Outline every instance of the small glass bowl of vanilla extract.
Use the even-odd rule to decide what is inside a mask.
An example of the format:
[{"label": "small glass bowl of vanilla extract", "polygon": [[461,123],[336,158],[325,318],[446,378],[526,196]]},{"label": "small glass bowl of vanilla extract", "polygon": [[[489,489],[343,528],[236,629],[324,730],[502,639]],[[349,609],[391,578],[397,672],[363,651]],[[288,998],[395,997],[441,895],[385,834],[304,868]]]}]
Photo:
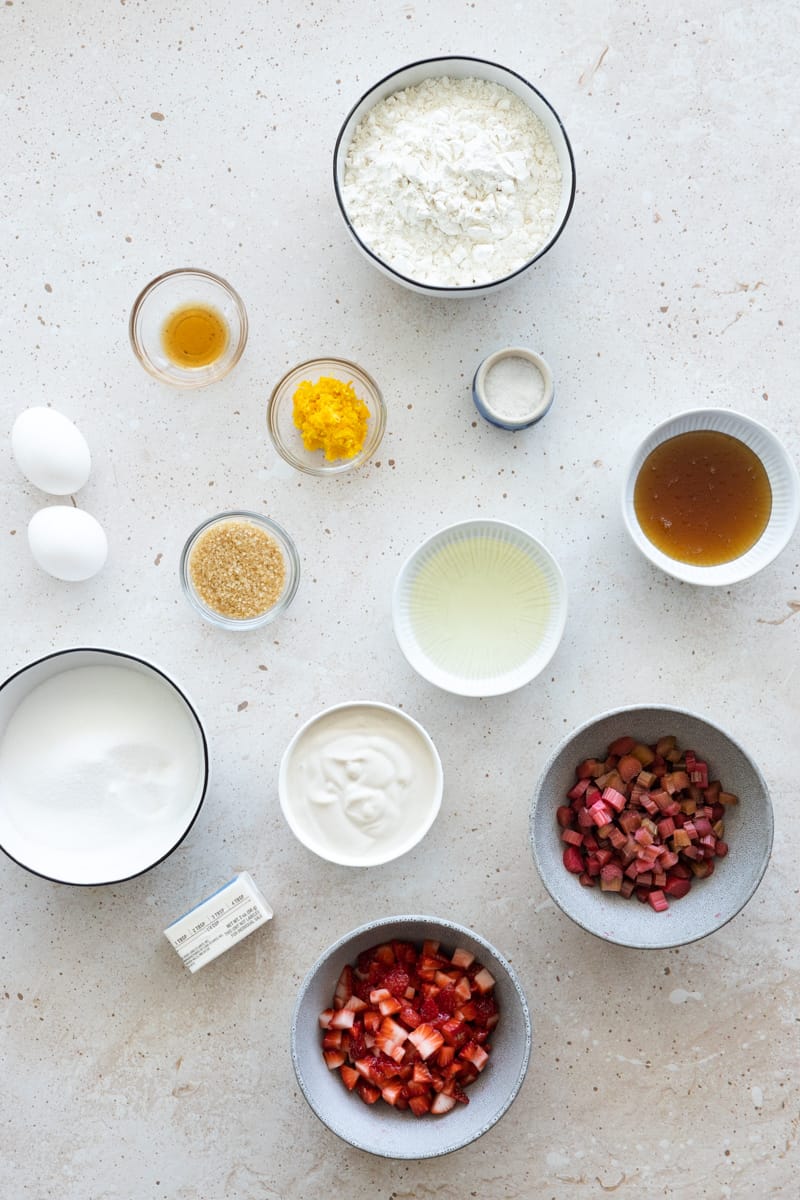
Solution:
[{"label": "small glass bowl of vanilla extract", "polygon": [[129,330],[131,345],[142,366],[159,381],[181,388],[199,388],[223,379],[240,359],[247,341],[248,323],[245,307],[237,292],[222,278],[208,271],[192,268],[180,268],[163,273],[148,284],[137,297],[130,315]]}]

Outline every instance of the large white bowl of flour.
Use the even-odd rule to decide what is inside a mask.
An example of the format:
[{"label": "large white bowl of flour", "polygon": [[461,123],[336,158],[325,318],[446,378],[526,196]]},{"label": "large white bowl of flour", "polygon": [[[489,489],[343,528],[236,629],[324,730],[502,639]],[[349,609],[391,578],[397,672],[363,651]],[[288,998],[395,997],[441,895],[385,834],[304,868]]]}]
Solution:
[{"label": "large white bowl of flour", "polygon": [[137,657],[108,649],[78,648],[57,652],[31,663],[0,686],[0,848],[16,862],[36,874],[66,884],[93,885],[119,882],[146,871],[167,857],[185,837],[200,810],[207,787],[209,770],[207,744],[199,718],[183,692],[159,669]]},{"label": "large white bowl of flour", "polygon": [[520,277],[553,246],[566,225],[575,197],[575,168],[571,147],[562,123],[549,101],[528,81],[508,68],[473,57],[451,56],[419,61],[391,73],[367,91],[347,115],[334,149],[334,189],[346,226],[360,250],[386,275],[416,292],[442,297],[483,296]]}]

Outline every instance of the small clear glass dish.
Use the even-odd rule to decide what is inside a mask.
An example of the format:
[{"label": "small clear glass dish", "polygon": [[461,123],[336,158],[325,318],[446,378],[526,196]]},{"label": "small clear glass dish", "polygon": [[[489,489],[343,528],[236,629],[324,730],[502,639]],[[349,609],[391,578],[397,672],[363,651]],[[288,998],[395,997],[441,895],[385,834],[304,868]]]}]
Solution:
[{"label": "small clear glass dish", "polygon": [[[295,596],[300,581],[300,560],[295,544],[287,532],[276,522],[267,517],[245,510],[231,510],[212,517],[200,524],[188,538],[181,555],[179,570],[182,588],[187,599],[196,612],[210,623],[228,630],[242,631],[260,627],[274,620],[286,610]],[[255,615],[240,617],[225,614],[214,607],[200,594],[192,575],[192,560],[204,535],[225,523],[252,526],[266,534],[279,549],[286,570],[280,592],[272,604]]]},{"label": "small clear glass dish", "polygon": [[[248,321],[244,304],[234,289],[223,279],[208,271],[191,268],[170,270],[152,280],[137,297],[130,315],[129,334],[132,347],[141,365],[160,382],[184,389],[200,388],[219,381],[227,375],[240,359],[247,341]],[[213,360],[200,365],[185,365],[171,358],[165,344],[165,331],[168,323],[184,310],[196,309],[209,316],[210,323],[220,322],[227,336]]]},{"label": "small clear glass dish", "polygon": [[[267,405],[267,421],[269,433],[276,450],[291,466],[308,475],[325,476],[341,474],[361,465],[374,454],[381,442],[386,426],[386,407],[378,385],[367,372],[351,361],[332,357],[307,360],[288,371],[274,388]],[[323,450],[310,451],[305,448],[300,430],[294,424],[293,416],[295,391],[304,380],[316,383],[321,377],[331,377],[352,385],[356,394],[366,405],[370,413],[365,441],[360,451],[351,458],[326,460]]]}]

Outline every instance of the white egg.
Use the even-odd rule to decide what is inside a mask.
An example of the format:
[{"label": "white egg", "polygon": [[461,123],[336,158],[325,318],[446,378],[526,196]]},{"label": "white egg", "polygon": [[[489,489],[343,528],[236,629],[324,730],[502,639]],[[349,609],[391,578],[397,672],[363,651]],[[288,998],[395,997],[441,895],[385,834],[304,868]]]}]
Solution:
[{"label": "white egg", "polygon": [[97,520],[85,511],[68,506],[51,506],[39,510],[31,519],[28,526],[28,541],[33,558],[42,569],[56,578],[68,581],[83,581],[96,574],[105,563],[108,550],[107,540],[104,530]]},{"label": "white egg", "polygon": [[11,433],[12,451],[18,467],[28,480],[43,491],[56,495],[69,495],[79,490],[87,482],[91,468],[91,458],[89,448],[82,434],[66,416],[50,408],[36,405],[24,411],[16,419]]}]

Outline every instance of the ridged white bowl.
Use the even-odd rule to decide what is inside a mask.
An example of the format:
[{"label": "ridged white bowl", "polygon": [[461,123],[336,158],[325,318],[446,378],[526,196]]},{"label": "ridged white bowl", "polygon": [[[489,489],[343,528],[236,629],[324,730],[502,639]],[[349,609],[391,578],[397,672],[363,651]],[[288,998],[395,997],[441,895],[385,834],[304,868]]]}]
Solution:
[{"label": "ridged white bowl", "polygon": [[[392,603],[393,626],[398,643],[409,664],[423,677],[445,690],[462,696],[490,696],[508,693],[528,683],[544,669],[559,645],[566,623],[567,593],[563,574],[550,552],[527,531],[503,521],[486,519],[465,521],[442,529],[423,542],[403,564],[395,585]],[[443,641],[440,655],[423,635],[420,614],[426,605],[436,604],[436,588],[422,573],[431,565],[434,576],[444,576],[453,560],[453,571],[459,570],[454,558],[463,543],[479,538],[486,539],[495,544],[499,555],[509,546],[523,553],[519,562],[525,562],[509,585],[517,589],[529,615],[542,623],[535,645],[522,652],[515,661],[500,661],[496,645],[484,633],[494,620],[498,626],[507,618],[499,611],[493,611],[481,629],[475,628],[475,637],[456,668],[443,663],[451,654]],[[519,637],[523,642],[533,621],[520,624]],[[504,607],[505,596],[497,596],[498,610]]]},{"label": "ridged white bowl", "polygon": [[[778,438],[765,427],[751,418],[726,409],[699,409],[676,415],[655,428],[639,446],[629,466],[622,499],[624,521],[635,544],[650,561],[675,578],[691,583],[708,586],[727,586],[751,577],[770,563],[783,550],[793,533],[800,515],[800,482],[796,466]],[[772,510],[767,526],[758,541],[745,553],[729,562],[710,566],[700,566],[683,562],[666,555],[651,542],[639,525],[634,506],[634,491],[637,477],[646,458],[657,446],[674,437],[698,430],[720,432],[736,438],[750,448],[760,459],[767,473],[772,493]]]}]

